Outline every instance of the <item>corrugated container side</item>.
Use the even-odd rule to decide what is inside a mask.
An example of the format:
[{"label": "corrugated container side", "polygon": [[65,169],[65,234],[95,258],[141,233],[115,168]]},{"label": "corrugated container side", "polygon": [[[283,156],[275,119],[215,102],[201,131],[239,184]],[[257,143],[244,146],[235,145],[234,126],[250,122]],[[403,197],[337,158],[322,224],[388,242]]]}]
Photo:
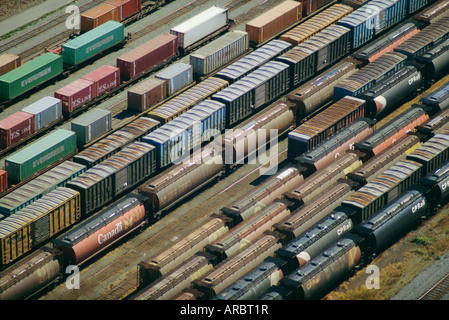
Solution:
[{"label": "corrugated container side", "polygon": [[195,75],[202,76],[210,73],[225,65],[227,63],[233,60],[245,52],[249,47],[249,41],[247,32],[238,30],[226,33],[225,35],[214,41],[190,55],[190,63],[193,67],[193,72]]},{"label": "corrugated container side", "polygon": [[53,53],[45,53],[0,77],[0,98],[7,99],[12,99],[57,76],[63,72],[63,63],[61,56]]},{"label": "corrugated container side", "polygon": [[103,51],[110,48],[115,45],[118,44],[124,40],[124,27],[122,23],[114,21],[108,21],[100,26],[85,33],[63,44],[61,53],[64,63],[70,66],[73,66],[81,63],[93,57]]},{"label": "corrugated container side", "polygon": [[103,3],[98,6],[93,8],[86,12],[81,15],[81,32],[87,32],[109,21],[114,21],[121,22],[120,15],[120,9],[115,6],[108,3]]},{"label": "corrugated container side", "polygon": [[21,111],[19,111],[1,121],[0,122],[0,146],[6,147],[11,145],[27,136],[31,135],[35,130],[34,115]]},{"label": "corrugated container side", "polygon": [[93,89],[95,97],[99,96],[108,90],[114,88],[119,84],[120,80],[120,72],[119,68],[112,66],[108,65],[104,65],[92,72],[86,75],[81,78],[93,82]]},{"label": "corrugated container side", "polygon": [[165,33],[163,33],[142,45],[117,58],[117,66],[120,70],[121,79],[130,79],[141,73],[149,70],[165,60],[175,56],[178,51],[178,39],[176,36]]},{"label": "corrugated container side", "polygon": [[84,144],[88,143],[102,135],[108,131],[113,127],[111,126],[112,118],[111,112],[103,109],[94,109],[75,119],[71,123],[71,130],[76,133],[77,143]]},{"label": "corrugated container side", "polygon": [[172,95],[176,92],[187,86],[193,82],[193,69],[191,65],[183,63],[177,63],[173,65],[166,68],[157,74],[156,74],[155,78],[167,81],[167,88],[168,96]]},{"label": "corrugated container side", "polygon": [[151,78],[135,86],[128,91],[128,109],[135,110],[139,112],[143,112],[151,106],[162,100],[167,97],[167,81],[160,79]]},{"label": "corrugated container side", "polygon": [[7,53],[0,55],[0,76],[7,73],[20,66],[21,66],[21,60],[20,56],[8,53]]},{"label": "corrugated container side", "polygon": [[77,108],[95,98],[93,86],[93,82],[83,79],[79,79],[66,86],[60,89],[55,92],[55,98],[62,100],[62,108],[64,112],[71,112]]},{"label": "corrugated container side", "polygon": [[5,170],[1,169],[0,170],[0,192],[2,192],[8,189],[7,172]]},{"label": "corrugated container side", "polygon": [[178,43],[179,47],[185,49],[218,30],[224,27],[228,24],[228,9],[215,6],[210,8],[174,27],[170,30],[170,34],[175,35],[179,38]]},{"label": "corrugated container side", "polygon": [[260,43],[264,41],[301,19],[302,15],[301,3],[294,1],[285,1],[274,8],[254,19],[246,23],[246,32],[248,32],[250,41],[256,43]]},{"label": "corrugated container side", "polygon": [[140,11],[142,6],[142,0],[111,0],[106,3],[108,4],[117,7],[119,10],[119,21],[122,21],[132,15]]},{"label": "corrugated container side", "polygon": [[41,170],[69,155],[76,150],[76,137],[74,132],[66,130],[59,129],[8,157],[5,161],[5,169],[7,172],[9,181],[16,182],[24,180]]},{"label": "corrugated container side", "polygon": [[62,117],[62,104],[61,100],[50,96],[47,96],[30,105],[21,110],[34,115],[35,123],[35,129],[36,131],[41,129]]}]

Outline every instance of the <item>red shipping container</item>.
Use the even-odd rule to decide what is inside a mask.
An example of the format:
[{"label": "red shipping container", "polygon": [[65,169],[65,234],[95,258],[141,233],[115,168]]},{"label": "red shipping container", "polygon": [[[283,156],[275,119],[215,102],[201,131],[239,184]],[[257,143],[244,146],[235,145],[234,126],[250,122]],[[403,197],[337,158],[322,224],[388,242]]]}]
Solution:
[{"label": "red shipping container", "polygon": [[71,112],[80,106],[96,97],[94,94],[93,86],[93,82],[83,79],[78,79],[70,84],[55,92],[55,97],[62,101],[62,110],[65,112]]},{"label": "red shipping container", "polygon": [[120,74],[123,79],[130,79],[139,74],[150,69],[166,59],[173,57],[178,53],[178,37],[167,33],[163,33],[142,45],[117,58],[117,66],[120,70]]},{"label": "red shipping container", "polygon": [[0,145],[4,147],[10,146],[12,144],[27,136],[32,134],[35,130],[35,124],[34,115],[23,111],[18,111],[12,115],[0,121]]},{"label": "red shipping container", "polygon": [[108,65],[104,65],[99,68],[85,76],[81,78],[93,82],[93,90],[95,97],[99,96],[108,90],[115,87],[119,84],[120,78],[120,70],[116,67]]},{"label": "red shipping container", "polygon": [[134,110],[141,112],[145,111],[146,109],[167,97],[167,81],[159,79],[151,78],[135,86],[128,91],[128,108]]},{"label": "red shipping container", "polygon": [[111,0],[106,3],[108,4],[116,7],[119,9],[119,13],[120,21],[122,21],[132,15],[140,11],[141,9],[141,0]]},{"label": "red shipping container", "polygon": [[1,169],[0,172],[0,192],[2,192],[8,189],[7,175],[7,171]]}]

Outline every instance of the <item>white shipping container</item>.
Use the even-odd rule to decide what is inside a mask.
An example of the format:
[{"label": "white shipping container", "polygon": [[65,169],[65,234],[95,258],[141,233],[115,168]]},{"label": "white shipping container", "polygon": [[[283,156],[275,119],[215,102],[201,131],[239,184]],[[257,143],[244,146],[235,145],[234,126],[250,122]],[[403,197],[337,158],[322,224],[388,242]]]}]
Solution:
[{"label": "white shipping container", "polygon": [[35,129],[36,131],[41,129],[62,117],[62,104],[61,100],[50,96],[47,96],[21,110],[35,116]]},{"label": "white shipping container", "polygon": [[169,96],[182,89],[187,86],[193,82],[193,69],[191,65],[183,63],[177,63],[166,68],[157,74],[155,78],[167,81],[167,86],[168,90],[167,91]]},{"label": "white shipping container", "polygon": [[248,33],[243,31],[237,30],[238,31],[229,32],[190,55],[190,63],[193,67],[193,72],[195,75],[202,76],[210,73],[216,70],[235,59],[245,52],[249,47],[249,40]]},{"label": "white shipping container", "polygon": [[227,25],[228,21],[228,9],[214,6],[174,27],[170,30],[170,34],[178,36],[178,46],[184,49],[186,48],[212,33]]}]

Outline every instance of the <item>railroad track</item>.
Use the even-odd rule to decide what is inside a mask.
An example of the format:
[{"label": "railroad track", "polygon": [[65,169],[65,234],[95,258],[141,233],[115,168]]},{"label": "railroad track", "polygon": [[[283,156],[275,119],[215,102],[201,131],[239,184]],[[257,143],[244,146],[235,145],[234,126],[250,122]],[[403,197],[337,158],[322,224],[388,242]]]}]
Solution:
[{"label": "railroad track", "polygon": [[443,277],[435,284],[420,297],[419,296],[418,300],[439,300],[445,295],[449,292],[449,273]]}]

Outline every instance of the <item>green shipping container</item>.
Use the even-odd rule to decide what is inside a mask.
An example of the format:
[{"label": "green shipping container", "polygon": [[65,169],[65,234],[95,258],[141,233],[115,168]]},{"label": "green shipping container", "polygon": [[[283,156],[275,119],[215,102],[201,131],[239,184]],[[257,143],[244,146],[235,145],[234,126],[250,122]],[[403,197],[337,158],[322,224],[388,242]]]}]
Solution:
[{"label": "green shipping container", "polygon": [[19,182],[26,179],[32,175],[63,158],[69,155],[76,150],[76,135],[74,132],[67,130],[60,129],[49,134],[27,147],[26,147],[5,159],[5,169],[8,175],[8,180],[13,183]]},{"label": "green shipping container", "polygon": [[62,45],[62,52],[63,62],[70,66],[74,66],[119,43],[124,40],[124,27],[122,23],[114,21],[109,21],[89,31]]},{"label": "green shipping container", "polygon": [[40,56],[5,74],[0,77],[0,98],[8,100],[12,99],[53,78],[62,73],[63,69],[63,64],[62,57],[59,55],[51,53],[45,53]]}]

